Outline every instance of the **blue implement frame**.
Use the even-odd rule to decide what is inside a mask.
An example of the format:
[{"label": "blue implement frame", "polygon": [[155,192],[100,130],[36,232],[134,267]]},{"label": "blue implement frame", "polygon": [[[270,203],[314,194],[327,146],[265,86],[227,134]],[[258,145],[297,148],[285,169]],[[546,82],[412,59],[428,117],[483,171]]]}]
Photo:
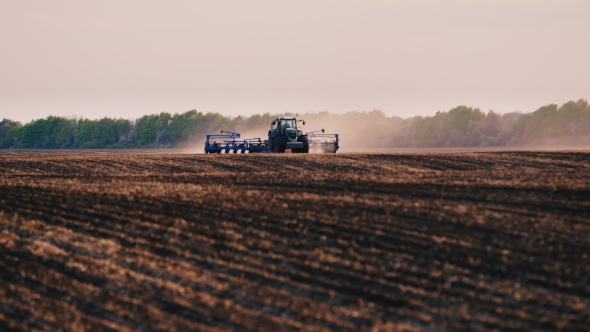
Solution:
[{"label": "blue implement frame", "polygon": [[[306,133],[308,138],[309,146],[310,151],[313,150],[326,153],[335,153],[339,148],[339,134],[325,134],[323,130],[318,131],[310,132]],[[323,137],[323,142],[321,141]]]},{"label": "blue implement frame", "polygon": [[[242,141],[236,141],[236,138],[240,138],[240,134],[232,132],[221,130],[221,134],[212,134],[206,135],[206,138],[204,151],[206,154],[211,153],[218,153],[218,154],[223,152],[228,153],[233,150],[234,154],[239,150],[244,151],[243,148],[246,144]],[[216,140],[221,140],[220,143]]]},{"label": "blue implement frame", "polygon": [[220,134],[210,134],[206,135],[204,151],[206,154],[213,153],[238,153],[238,151],[241,153],[266,153],[271,151],[268,144],[268,140],[263,140],[259,138],[240,139],[240,133],[238,133],[221,130]]},{"label": "blue implement frame", "polygon": [[249,138],[251,139],[246,139],[244,140],[246,144],[246,148],[249,153],[268,153],[270,152],[270,148],[268,142],[268,140],[263,140],[260,138]]}]

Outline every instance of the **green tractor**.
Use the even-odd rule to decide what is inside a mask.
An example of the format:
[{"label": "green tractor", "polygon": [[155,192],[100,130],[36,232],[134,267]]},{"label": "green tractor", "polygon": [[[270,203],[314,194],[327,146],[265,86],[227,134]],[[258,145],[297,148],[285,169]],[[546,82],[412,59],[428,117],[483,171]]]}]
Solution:
[{"label": "green tractor", "polygon": [[300,122],[305,126],[305,121],[296,119],[295,117],[281,117],[274,120],[271,124],[271,128],[268,134],[268,140],[271,152],[278,153],[284,153],[286,149],[290,149],[294,153],[309,153],[309,143],[307,135],[303,134],[301,130],[297,127],[297,123]]}]

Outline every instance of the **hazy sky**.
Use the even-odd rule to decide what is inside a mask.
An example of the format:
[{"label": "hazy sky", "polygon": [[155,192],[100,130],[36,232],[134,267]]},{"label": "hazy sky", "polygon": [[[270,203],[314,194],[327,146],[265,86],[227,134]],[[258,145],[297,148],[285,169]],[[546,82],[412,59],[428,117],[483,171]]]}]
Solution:
[{"label": "hazy sky", "polygon": [[462,104],[503,112],[518,110],[529,112],[545,104],[590,97],[590,0],[219,0],[211,1],[187,0],[109,0],[93,1],[71,0],[0,0],[0,116],[25,122],[50,115],[135,118],[145,114],[160,112],[183,112],[191,109],[233,115],[269,112],[367,111],[377,108],[391,116],[429,115]]}]

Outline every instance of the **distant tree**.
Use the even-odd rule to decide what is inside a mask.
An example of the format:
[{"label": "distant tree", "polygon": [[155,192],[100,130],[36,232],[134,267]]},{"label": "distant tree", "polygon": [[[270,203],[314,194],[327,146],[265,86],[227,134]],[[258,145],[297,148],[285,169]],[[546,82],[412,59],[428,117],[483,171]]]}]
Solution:
[{"label": "distant tree", "polygon": [[156,138],[157,136],[159,115],[145,115],[138,120],[136,124],[136,129],[137,137],[141,145],[149,145],[155,143]]},{"label": "distant tree", "polygon": [[180,145],[184,144],[192,133],[193,123],[195,123],[200,115],[196,110],[193,110],[180,114],[177,113],[172,116],[169,126],[168,124],[168,134],[170,135],[170,139],[173,144]]},{"label": "distant tree", "polygon": [[7,119],[3,119],[0,123],[1,136],[0,137],[0,148],[14,148],[18,147],[18,143],[22,136],[22,125],[18,122]]},{"label": "distant tree", "polygon": [[587,119],[588,109],[588,100],[581,99],[576,102],[572,101],[566,103],[559,108],[551,118],[547,119],[546,130],[548,137],[557,137],[571,135],[578,136],[588,133],[585,129],[585,120]]},{"label": "distant tree", "polygon": [[559,107],[555,104],[546,105],[532,113],[524,115],[517,119],[512,126],[513,130],[512,142],[518,144],[540,144],[547,140],[561,137],[590,135],[590,109],[587,100],[581,99],[576,102],[572,101],[568,102]]},{"label": "distant tree", "polygon": [[104,138],[105,146],[112,147],[119,147],[120,142],[125,142],[126,138],[129,134],[132,128],[131,121],[123,119],[118,119],[112,121],[107,128],[104,133]]},{"label": "distant tree", "polygon": [[58,148],[69,148],[74,146],[75,138],[76,131],[78,126],[78,121],[75,119],[66,119],[62,118],[60,125],[56,127],[55,132],[55,146]]},{"label": "distant tree", "polygon": [[539,141],[548,136],[551,135],[550,130],[552,119],[554,119],[558,108],[558,106],[554,104],[550,104],[540,108],[536,111],[532,113],[531,117],[526,117],[520,121],[526,121],[526,124],[523,129],[524,130],[523,137],[525,142],[530,142]]},{"label": "distant tree", "polygon": [[245,123],[244,127],[250,130],[259,128],[268,127],[269,128],[272,121],[278,117],[278,115],[274,114],[267,113],[269,112],[262,114],[256,114],[249,117],[245,119]]},{"label": "distant tree", "polygon": [[22,127],[22,131],[18,146],[20,148],[51,148],[55,147],[55,138],[56,130],[62,122],[62,118],[53,116],[50,116],[44,119],[39,119],[31,122]]},{"label": "distant tree", "polygon": [[[4,138],[5,138],[10,130],[15,127],[22,127],[22,124],[19,122],[4,118],[0,123],[0,147],[2,147]],[[8,145],[12,144],[12,138],[9,138],[10,142],[6,142],[7,146]]]},{"label": "distant tree", "polygon": [[482,135],[493,137],[498,135],[502,129],[502,120],[500,115],[495,113],[490,110],[485,117],[482,118],[479,123],[479,129]]},{"label": "distant tree", "polygon": [[98,128],[96,120],[80,119],[78,122],[78,128],[77,133],[75,137],[75,146],[79,148],[97,148],[98,144],[96,140],[98,136]]}]

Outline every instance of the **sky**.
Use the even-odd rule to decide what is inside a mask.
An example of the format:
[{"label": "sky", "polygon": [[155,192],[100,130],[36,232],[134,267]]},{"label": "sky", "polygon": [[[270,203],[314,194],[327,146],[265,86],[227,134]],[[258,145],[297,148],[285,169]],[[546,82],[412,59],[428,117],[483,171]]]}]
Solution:
[{"label": "sky", "polygon": [[92,1],[70,0],[0,0],[0,117],[26,122],[51,115],[92,118],[113,117],[131,119],[158,112],[180,113],[193,109],[233,116],[258,113],[371,111],[376,108],[391,116],[431,115],[462,104],[503,113],[515,111],[530,112],[543,105],[590,97],[590,0],[192,0],[112,0]]}]

